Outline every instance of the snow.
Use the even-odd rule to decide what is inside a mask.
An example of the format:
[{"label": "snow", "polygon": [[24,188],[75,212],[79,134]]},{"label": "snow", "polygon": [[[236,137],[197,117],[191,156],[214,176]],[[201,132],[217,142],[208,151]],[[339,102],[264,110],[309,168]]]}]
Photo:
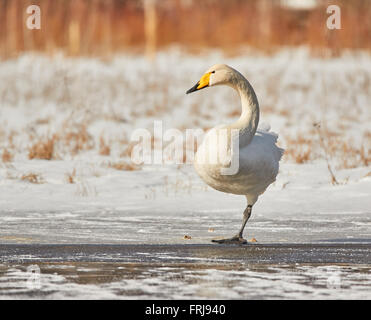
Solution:
[{"label": "snow", "polygon": [[[36,54],[28,54],[0,63],[0,157],[6,148],[14,156],[10,162],[0,162],[0,243],[89,243],[188,244],[209,243],[211,238],[234,235],[240,225],[245,203],[244,197],[220,193],[207,187],[196,174],[191,165],[145,165],[139,170],[116,170],[111,164],[130,160],[125,152],[130,144],[130,136],[138,127],[153,130],[154,121],[163,121],[163,129],[206,129],[221,123],[234,121],[238,117],[239,101],[229,88],[211,88],[186,96],[185,91],[193,85],[210,65],[221,62],[229,64],[246,75],[256,91],[261,107],[261,127],[269,126],[279,134],[278,144],[291,151],[283,158],[277,180],[256,203],[244,235],[249,239],[255,237],[259,243],[302,243],[337,242],[371,243],[371,170],[370,166],[371,134],[371,56],[363,52],[349,52],[335,58],[312,57],[307,48],[284,49],[269,56],[248,50],[233,58],[215,50],[196,55],[187,54],[174,47],[159,53],[155,62],[150,64],[143,56],[129,54],[117,56],[108,61],[90,58],[48,57]],[[280,268],[276,270],[256,270],[246,267],[241,271],[221,270],[202,270],[186,279],[168,282],[169,273],[156,269],[154,278],[129,279],[102,284],[81,284],[72,282],[64,276],[49,274],[44,289],[48,298],[126,298],[188,298],[218,298],[222,288],[226,298],[282,297],[287,298],[361,298],[369,294],[370,281],[363,281],[364,273],[339,266],[340,272],[349,275],[344,291],[326,288],[321,270],[307,266]],[[28,159],[29,148],[41,138],[50,137],[58,135],[52,160]],[[0,278],[0,292],[6,292],[5,297],[22,297],[22,289],[4,289],[8,280],[22,275],[21,266],[8,270]],[[324,135],[330,164],[339,183],[333,186],[323,149],[312,123],[321,123],[321,128],[331,133]],[[86,127],[88,141],[75,153],[67,138],[69,132],[81,132],[81,124]],[[310,157],[302,163],[294,159],[304,148],[310,148]],[[101,137],[111,149],[109,155],[99,155]],[[41,180],[37,185],[21,178],[30,173],[37,174]],[[196,285],[190,280],[193,276],[202,284]],[[220,282],[210,283],[209,278],[220,278]],[[187,276],[187,270],[176,270],[181,275]],[[144,292],[134,293],[139,284]],[[73,175],[73,183],[69,183],[68,175]],[[303,137],[310,142],[296,142]],[[131,288],[131,293],[119,294]],[[178,285],[185,287],[178,293]]]},{"label": "snow", "polygon": [[[329,185],[329,176],[325,168],[323,150],[319,147],[318,138],[313,131],[312,122],[320,122],[330,130],[338,133],[341,140],[349,140],[352,145],[370,152],[370,140],[366,135],[370,133],[371,117],[371,86],[371,56],[361,52],[345,53],[339,57],[331,59],[312,57],[306,48],[282,50],[270,56],[247,51],[236,57],[227,57],[217,50],[197,56],[183,53],[175,48],[160,53],[153,65],[143,57],[131,55],[114,57],[111,61],[82,58],[49,57],[27,54],[0,64],[0,114],[2,147],[9,148],[14,155],[13,161],[1,164],[0,178],[3,209],[33,208],[43,210],[74,208],[94,202],[104,204],[110,203],[112,208],[138,202],[147,191],[147,201],[160,195],[159,189],[165,176],[178,177],[184,184],[178,188],[189,190],[200,187],[203,192],[202,184],[192,173],[192,169],[177,170],[175,166],[149,166],[138,172],[118,172],[105,166],[109,161],[119,161],[134,129],[145,128],[152,130],[154,121],[163,121],[165,128],[203,128],[234,120],[237,116],[229,113],[239,111],[238,99],[229,88],[217,87],[188,96],[184,93],[212,63],[223,61],[232,65],[246,75],[256,90],[261,106],[261,127],[269,123],[273,131],[279,133],[279,144],[284,147],[291,146],[288,137],[294,138],[300,133],[307,139],[314,141],[313,161],[296,167],[289,157],[284,158],[276,188],[283,188],[282,199],[286,192],[308,188],[324,188],[345,196],[348,187],[352,198],[358,193],[360,201],[349,203],[345,197],[341,203],[329,201],[334,206],[333,211],[343,210],[360,211],[366,203],[363,197],[369,189],[369,167],[360,162],[353,165],[353,171],[341,165],[342,157],[354,157],[349,153],[335,154],[329,159],[342,185],[333,187]],[[38,138],[58,133],[62,135],[65,130],[84,123],[92,139],[92,148],[74,153],[62,142],[56,143],[55,161],[28,160],[28,149]],[[46,183],[38,185],[32,185],[20,180],[18,176],[30,172],[39,173]],[[111,150],[110,156],[100,156],[98,152],[100,136],[104,136]],[[68,185],[64,176],[75,169],[77,173],[77,185]],[[89,200],[77,196],[84,185]],[[319,209],[329,204],[320,203],[309,204]],[[225,199],[229,196],[219,194],[218,198]],[[125,192],[125,200],[117,196]],[[178,193],[190,193],[180,189]]]},{"label": "snow", "polygon": [[[219,219],[234,219],[232,230],[237,228],[245,203],[244,198],[218,192],[207,187],[195,173],[191,164],[177,165],[146,165],[135,171],[116,170],[109,164],[122,161],[131,162],[127,155],[122,154],[129,146],[131,134],[137,129],[147,128],[153,131],[154,121],[163,121],[163,131],[170,128],[205,128],[236,119],[239,109],[238,99],[230,89],[222,87],[207,89],[188,96],[184,93],[212,63],[221,61],[232,65],[246,75],[256,90],[261,106],[261,127],[271,126],[273,131],[279,133],[278,144],[294,153],[303,146],[299,143],[293,146],[292,140],[300,134],[311,142],[311,159],[303,163],[298,163],[287,155],[283,158],[277,180],[258,201],[254,208],[250,226],[254,226],[254,219],[298,219],[309,216],[315,221],[332,214],[348,219],[351,214],[362,219],[361,225],[369,228],[371,169],[347,149],[337,145],[338,141],[349,141],[350,146],[364,151],[367,159],[371,149],[370,133],[371,115],[371,57],[363,52],[344,53],[341,57],[330,59],[313,57],[306,48],[284,49],[270,56],[248,51],[236,57],[227,57],[217,50],[198,55],[186,54],[174,48],[160,53],[153,65],[141,56],[128,54],[115,57],[108,62],[97,59],[55,57],[27,54],[0,64],[1,144],[13,154],[13,161],[0,163],[0,201],[2,222],[18,219],[21,224],[14,227],[2,224],[2,237],[38,235],[33,241],[43,241],[45,230],[37,231],[48,221],[72,221],[73,217],[86,227],[91,216],[98,216],[100,221],[124,224],[120,219],[138,219],[140,238],[134,230],[124,236],[104,234],[99,236],[92,232],[88,236],[62,237],[60,241],[151,241],[166,242],[170,239],[158,234],[155,239],[142,238],[152,227],[144,221],[186,220],[190,230],[182,229],[181,233],[190,233],[194,240],[202,236],[192,230],[203,218],[207,228],[223,221],[223,227],[214,233],[227,232],[230,224]],[[28,159],[28,148],[40,138],[50,137],[55,133],[59,135],[52,160]],[[339,185],[332,185],[324,154],[312,124],[320,121],[330,132],[337,132],[336,140],[331,144],[331,136],[327,138],[329,161]],[[81,123],[87,127],[87,141],[76,153],[66,137],[72,132],[81,133]],[[99,155],[99,147],[101,136],[110,148],[110,155]],[[41,183],[31,183],[21,177],[30,173],[38,175]],[[368,228],[359,235],[351,230],[349,236],[369,238],[371,232]],[[342,164],[345,158],[356,161],[351,166]],[[34,222],[37,227],[30,230],[25,221]],[[68,183],[68,175],[73,175],[73,183]],[[267,237],[274,242],[280,239]],[[273,225],[272,229],[278,231],[278,227]]]},{"label": "snow", "polygon": [[[40,161],[13,164],[24,172],[42,168],[46,183],[36,184],[10,180],[2,183],[0,200],[1,204],[2,238],[9,236],[30,237],[32,242],[50,241],[55,242],[94,242],[103,243],[131,241],[149,243],[184,242],[183,237],[186,233],[192,236],[191,242],[206,241],[215,234],[219,236],[234,232],[239,226],[245,204],[243,197],[220,193],[210,188],[206,188],[191,166],[180,169],[168,168],[157,170],[156,166],[137,171],[120,171],[112,169],[101,170],[102,174],[98,177],[91,175],[90,168],[94,163],[85,163],[85,173],[78,177],[75,184],[63,184],[64,175],[68,168],[63,161]],[[279,241],[288,237],[285,241],[306,241],[326,239],[331,235],[336,238],[352,237],[370,239],[370,197],[371,177],[363,177],[363,170],[348,169],[340,173],[349,178],[346,184],[334,186],[330,184],[326,166],[322,163],[300,165],[283,163],[277,180],[260,199],[256,205],[247,232],[255,236],[259,229],[263,227],[265,235],[260,237],[261,241]],[[314,227],[306,237],[296,229],[297,235],[287,235],[287,228],[295,229],[301,226],[293,226],[294,221],[310,222]],[[330,224],[318,229],[324,219],[327,219],[339,228],[343,224],[343,229],[332,228]],[[214,234],[208,232],[209,227],[215,228]],[[74,163],[68,163],[69,169],[76,167]],[[259,225],[262,221],[271,222],[267,225]],[[351,223],[351,227],[347,227],[345,223]],[[83,188],[87,193],[81,194]]]}]

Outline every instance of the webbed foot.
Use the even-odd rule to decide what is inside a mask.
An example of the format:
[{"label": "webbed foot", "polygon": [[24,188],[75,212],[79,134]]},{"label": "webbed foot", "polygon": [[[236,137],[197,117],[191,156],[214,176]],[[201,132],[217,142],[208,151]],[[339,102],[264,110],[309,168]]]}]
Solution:
[{"label": "webbed foot", "polygon": [[238,236],[233,236],[235,237],[224,239],[215,239],[211,240],[212,242],[222,244],[246,244],[247,242],[248,241],[243,238]]}]

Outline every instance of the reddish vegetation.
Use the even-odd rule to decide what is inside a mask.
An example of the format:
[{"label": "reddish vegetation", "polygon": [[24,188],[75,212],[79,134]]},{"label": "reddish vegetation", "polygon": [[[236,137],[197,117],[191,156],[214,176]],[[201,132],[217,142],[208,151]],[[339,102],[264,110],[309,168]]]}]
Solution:
[{"label": "reddish vegetation", "polygon": [[72,172],[68,173],[65,175],[66,179],[66,180],[69,184],[73,184],[75,183],[76,173],[76,169],[74,168]]},{"label": "reddish vegetation", "polygon": [[4,148],[3,150],[2,157],[2,162],[9,162],[13,160],[13,156],[8,149]]},{"label": "reddish vegetation", "polygon": [[108,167],[118,170],[128,171],[132,171],[141,170],[141,167],[131,163],[123,161],[119,161],[121,162],[116,162],[114,163],[110,162],[108,163]]},{"label": "reddish vegetation", "polygon": [[[336,53],[340,48],[371,48],[371,3],[367,0],[318,0],[319,5],[312,10],[291,10],[279,5],[280,1],[268,0],[264,1],[248,0],[205,0],[199,1],[159,0],[156,9],[157,18],[156,39],[157,45],[161,47],[174,43],[184,45],[191,49],[196,49],[206,46],[216,46],[230,50],[240,45],[249,45],[268,50],[280,45],[297,45],[306,44],[315,49],[330,48]],[[29,0],[2,0],[0,4],[0,56],[9,57],[26,50],[39,50],[51,53],[61,49],[72,55],[104,55],[132,47],[143,47],[145,42],[144,13],[142,0],[35,0],[31,2],[41,7],[41,30],[28,30],[25,23],[27,6],[31,4]],[[331,4],[339,5],[341,9],[341,30],[327,30],[326,25],[326,7]]]},{"label": "reddish vegetation", "polygon": [[102,155],[106,156],[110,155],[111,150],[110,147],[105,141],[103,137],[103,136],[100,137],[99,154]]},{"label": "reddish vegetation", "polygon": [[324,152],[330,161],[336,159],[336,169],[353,168],[363,166],[369,166],[371,163],[371,153],[367,149],[371,144],[371,136],[367,132],[363,138],[363,143],[358,145],[351,140],[344,140],[343,136],[327,130],[319,130],[319,139],[313,139],[313,135],[308,139],[304,138],[304,134],[297,134],[296,138],[285,137],[286,145],[285,158],[300,164],[322,157]]},{"label": "reddish vegetation", "polygon": [[34,173],[27,173],[29,174],[22,175],[21,180],[29,182],[35,184],[40,184],[44,182],[42,177],[41,176],[41,175]]},{"label": "reddish vegetation", "polygon": [[28,155],[29,159],[39,159],[50,160],[53,158],[54,144],[55,139],[53,138],[48,138],[50,139],[36,141],[29,149],[29,153]]},{"label": "reddish vegetation", "polygon": [[95,147],[94,141],[92,137],[87,130],[87,126],[84,122],[80,124],[76,123],[71,124],[66,122],[63,129],[61,129],[59,134],[55,137],[69,149],[72,155],[75,155],[81,151],[86,150],[90,150]]}]

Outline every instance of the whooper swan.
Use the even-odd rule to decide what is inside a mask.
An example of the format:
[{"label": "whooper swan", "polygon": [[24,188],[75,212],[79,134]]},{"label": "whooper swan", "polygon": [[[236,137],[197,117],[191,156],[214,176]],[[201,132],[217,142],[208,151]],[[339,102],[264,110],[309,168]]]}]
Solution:
[{"label": "whooper swan", "polygon": [[218,85],[228,85],[238,92],[241,100],[242,110],[240,118],[234,123],[227,125],[220,125],[210,130],[197,150],[194,161],[194,166],[199,176],[210,186],[215,189],[223,192],[241,195],[245,195],[247,200],[247,206],[244,211],[242,225],[238,233],[232,238],[211,241],[219,243],[244,243],[248,242],[243,238],[243,233],[246,223],[251,216],[252,208],[258,198],[277,177],[280,162],[284,150],[276,146],[277,135],[267,130],[257,130],[259,119],[259,107],[256,95],[251,85],[243,75],[236,70],[224,64],[217,64],[210,68],[193,87],[186,92],[187,94],[207,87]]}]

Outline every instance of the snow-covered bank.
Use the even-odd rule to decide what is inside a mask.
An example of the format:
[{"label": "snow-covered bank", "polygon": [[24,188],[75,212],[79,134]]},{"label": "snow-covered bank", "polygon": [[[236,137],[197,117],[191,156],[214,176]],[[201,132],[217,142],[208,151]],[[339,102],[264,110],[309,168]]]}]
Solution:
[{"label": "snow-covered bank", "polygon": [[[130,165],[130,134],[138,128],[153,128],[153,122],[162,120],[165,129],[209,128],[221,123],[234,121],[239,115],[239,100],[229,88],[209,88],[191,97],[184,94],[211,64],[219,62],[230,64],[246,75],[256,90],[261,106],[261,123],[269,123],[273,131],[279,134],[278,144],[287,149],[277,180],[259,200],[254,209],[251,227],[256,219],[272,219],[278,224],[283,220],[305,219],[314,222],[330,215],[343,215],[351,223],[351,215],[360,219],[358,226],[349,227],[349,237],[370,238],[371,178],[371,57],[365,53],[349,53],[333,59],[323,59],[312,57],[305,48],[283,50],[271,56],[247,53],[237,57],[228,57],[217,51],[194,56],[173,49],[160,53],[153,65],[143,57],[128,55],[115,57],[111,61],[57,56],[53,58],[35,55],[27,55],[0,63],[0,214],[2,241],[12,241],[21,235],[21,231],[17,233],[17,224],[26,226],[28,221],[34,221],[37,235],[32,241],[44,241],[41,230],[46,216],[50,220],[78,217],[82,228],[92,212],[96,219],[108,219],[102,227],[108,228],[115,218],[124,223],[141,215],[140,223],[150,218],[152,224],[159,216],[170,217],[168,228],[182,219],[197,225],[200,218],[206,229],[217,227],[218,235],[233,231],[238,227],[245,200],[241,197],[223,194],[206,187],[189,165],[159,165],[137,168]],[[120,233],[102,234],[96,238],[82,237],[86,241],[104,241],[106,235],[110,241],[151,241],[150,237],[144,239],[137,236],[133,227],[132,233],[121,238]],[[333,186],[325,158],[325,152],[339,184]],[[211,237],[200,230],[191,235],[196,239]],[[138,232],[149,232],[150,225],[138,226]],[[187,229],[179,228],[180,235],[170,239],[181,239]],[[233,225],[224,226],[226,218],[234,219]],[[272,241],[281,239],[273,236],[261,240]],[[297,236],[291,238],[285,235],[287,241],[301,239]],[[314,127],[314,123],[321,124],[320,132]],[[157,240],[161,242],[171,241],[167,237]],[[45,224],[45,233],[52,233]],[[325,144],[320,144],[320,135]]]},{"label": "snow-covered bank", "polygon": [[[122,171],[99,166],[93,161],[50,161],[36,160],[14,163],[14,169],[0,169],[1,175],[15,178],[3,179],[0,185],[0,200],[1,242],[89,243],[200,243],[209,242],[212,238],[234,234],[239,226],[245,204],[244,197],[221,193],[205,186],[191,166],[181,168],[153,166],[137,171]],[[367,168],[345,169],[339,172],[338,179],[343,184],[332,186],[325,161],[319,161],[312,164],[283,164],[277,180],[257,202],[246,231],[247,238],[256,237],[259,242],[283,242],[340,241],[371,241],[371,218],[370,203],[371,177]],[[39,172],[42,176],[42,183],[31,183],[17,178],[16,168],[22,172]],[[69,172],[77,167],[74,184],[66,182],[65,172]],[[186,234],[192,239],[183,239]]]},{"label": "snow-covered bank", "polygon": [[[182,203],[190,210],[200,211],[235,207],[231,211],[240,211],[246,203],[244,197],[221,193],[206,186],[196,174],[191,164],[181,167],[171,166],[149,166],[136,171],[118,170],[101,165],[96,161],[91,160],[51,161],[42,160],[18,161],[0,169],[0,173],[3,178],[0,184],[0,200],[2,210],[33,210],[40,211],[51,210],[56,211],[63,210],[105,208],[112,210],[122,210],[136,208],[152,208],[159,207],[162,212],[172,212]],[[371,173],[368,168],[343,169],[337,172],[339,185],[332,185],[325,160],[309,164],[297,164],[283,163],[276,181],[261,198],[256,205],[257,210],[267,213],[282,214],[292,211],[338,213],[343,211],[349,213],[358,213],[370,208]],[[39,182],[33,183],[24,178],[25,173],[33,173],[39,177]],[[74,183],[68,183],[68,173],[75,170]]]},{"label": "snow-covered bank", "polygon": [[229,57],[218,51],[197,55],[186,54],[174,49],[159,53],[154,63],[150,63],[143,56],[125,55],[118,56],[109,61],[82,58],[48,57],[31,54],[0,63],[0,143],[10,152],[10,158],[23,160],[30,157],[30,148],[46,139],[54,139],[53,159],[68,159],[82,152],[104,153],[116,158],[125,155],[131,133],[138,128],[152,129],[154,119],[163,121],[164,129],[211,128],[217,124],[234,121],[239,115],[240,109],[238,97],[231,89],[221,87],[204,90],[193,96],[186,96],[185,91],[196,82],[205,70],[214,63],[223,62],[229,64],[239,70],[249,79],[256,91],[261,107],[261,124],[270,123],[272,130],[280,134],[279,144],[287,149],[285,160],[301,163],[323,158],[323,151],[318,142],[319,138],[313,124],[320,124],[323,137],[334,166],[344,168],[366,166],[370,164],[371,134],[371,55],[360,52],[346,53],[338,58],[324,59],[312,57],[306,48],[283,50],[271,56],[248,52],[236,57]]}]

